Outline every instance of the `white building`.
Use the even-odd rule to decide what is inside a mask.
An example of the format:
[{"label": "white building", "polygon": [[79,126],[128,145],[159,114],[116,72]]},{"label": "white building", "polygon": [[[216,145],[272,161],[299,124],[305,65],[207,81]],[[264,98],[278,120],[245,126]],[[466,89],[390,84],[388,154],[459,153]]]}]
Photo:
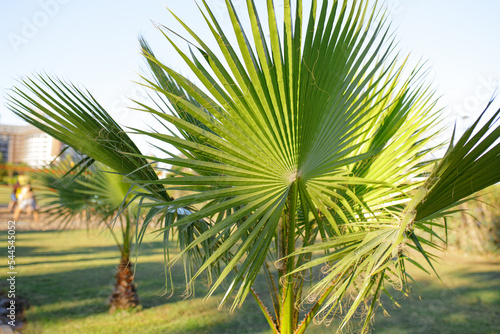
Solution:
[{"label": "white building", "polygon": [[25,163],[31,167],[38,168],[45,166],[50,163],[58,156],[61,151],[62,147],[61,143],[35,127],[31,126],[22,126],[0,125],[0,138],[7,141],[5,146],[8,150],[2,149],[3,161],[13,163]]}]

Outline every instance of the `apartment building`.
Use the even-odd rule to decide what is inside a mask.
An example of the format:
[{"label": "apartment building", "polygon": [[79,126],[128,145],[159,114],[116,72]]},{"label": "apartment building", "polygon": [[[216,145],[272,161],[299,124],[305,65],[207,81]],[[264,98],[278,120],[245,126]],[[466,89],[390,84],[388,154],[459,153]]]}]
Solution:
[{"label": "apartment building", "polygon": [[58,141],[35,127],[30,125],[26,126],[0,125],[0,150],[4,162],[15,163],[25,163],[30,166],[36,168],[42,167],[50,163],[58,156],[62,149],[63,145]]}]

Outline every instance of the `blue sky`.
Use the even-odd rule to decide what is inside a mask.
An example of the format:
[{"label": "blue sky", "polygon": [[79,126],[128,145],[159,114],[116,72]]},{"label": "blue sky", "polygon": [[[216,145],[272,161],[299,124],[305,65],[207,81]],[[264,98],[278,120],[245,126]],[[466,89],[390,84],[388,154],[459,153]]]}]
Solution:
[{"label": "blue sky", "polygon": [[[142,94],[133,83],[144,68],[138,49],[137,37],[142,34],[150,41],[156,51],[166,63],[182,71],[183,67],[171,54],[160,34],[153,26],[152,21],[174,27],[173,19],[166,7],[172,10],[196,30],[204,30],[194,0],[150,0],[144,1],[120,0],[97,1],[93,0],[27,0],[23,1],[2,1],[0,5],[0,87],[3,91],[0,98],[0,124],[24,124],[5,107],[5,90],[15,85],[18,78],[42,71],[68,79],[89,89],[93,94],[122,125],[137,125],[145,120],[134,111],[127,110],[127,96],[139,99]],[[500,2],[493,0],[471,1],[433,0],[385,0],[389,15],[400,42],[399,47],[405,53],[411,52],[413,62],[423,59],[428,61],[438,94],[443,96],[441,103],[450,120],[457,119],[464,124],[471,121],[461,121],[464,116],[474,117],[483,109],[500,78],[500,19]],[[223,15],[223,0],[208,0],[217,15]],[[244,0],[235,0],[236,8],[244,8]]]}]

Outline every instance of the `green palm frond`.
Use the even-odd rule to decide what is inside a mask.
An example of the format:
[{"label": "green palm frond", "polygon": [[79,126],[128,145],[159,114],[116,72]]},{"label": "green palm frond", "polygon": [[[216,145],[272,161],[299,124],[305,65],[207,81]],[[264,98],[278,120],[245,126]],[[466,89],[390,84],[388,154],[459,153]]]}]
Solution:
[{"label": "green palm frond", "polygon": [[[199,87],[158,60],[149,49],[143,47],[143,53],[156,74],[156,83],[148,82],[153,90],[162,94],[175,106],[176,112],[165,114],[150,108],[143,109],[190,134],[181,138],[173,135],[153,133],[148,134],[187,153],[185,158],[168,158],[160,161],[193,170],[197,175],[165,179],[160,182],[168,186],[196,192],[172,202],[174,206],[193,205],[211,202],[193,215],[179,220],[172,228],[189,224],[190,220],[217,216],[228,209],[232,212],[191,243],[186,250],[210,238],[220,239],[231,229],[231,234],[200,269],[199,274],[223,254],[238,245],[238,251],[215,283],[211,293],[238,266],[238,273],[232,280],[230,291],[238,288],[235,305],[241,304],[266,258],[266,252],[280,233],[297,236],[293,228],[283,221],[292,184],[298,184],[298,197],[312,217],[322,239],[339,238],[351,232],[366,230],[370,233],[382,233],[378,228],[385,221],[396,230],[386,198],[410,199],[406,192],[419,186],[410,179],[425,170],[425,146],[434,133],[427,134],[436,116],[432,111],[434,101],[425,86],[412,90],[418,70],[407,80],[401,79],[401,70],[394,70],[398,60],[392,53],[392,44],[384,25],[374,23],[377,13],[362,2],[355,2],[350,6],[335,2],[332,9],[324,1],[317,19],[315,1],[309,18],[308,29],[303,35],[301,3],[296,4],[297,12],[292,19],[290,3],[285,2],[284,37],[280,40],[272,2],[268,2],[268,28],[271,33],[269,41],[265,36],[253,2],[249,1],[248,6],[252,40],[247,36],[231,3],[227,6],[238,46],[231,44],[206,3],[204,17],[218,47],[217,51],[213,50],[181,21],[201,57],[186,54],[173,42],[168,28],[162,27],[161,31],[188,64],[204,88]],[[365,216],[381,215],[376,223],[366,221]],[[179,108],[197,121],[189,121],[178,113]],[[394,168],[380,171],[380,166],[389,164]],[[165,81],[180,92],[161,84],[161,80]],[[310,229],[307,223],[297,222],[306,230]],[[378,203],[375,214],[371,207]]]},{"label": "green palm frond", "polygon": [[84,172],[79,174],[75,171],[70,172],[75,164],[70,164],[67,159],[48,169],[41,170],[34,173],[33,177],[40,192],[40,198],[43,205],[43,211],[50,215],[51,219],[65,223],[69,222],[77,216],[83,216],[87,219],[93,217],[108,223],[119,211],[126,208],[133,197],[130,184],[123,182],[123,176],[105,166],[100,163],[96,163]]},{"label": "green palm frond", "polygon": [[481,190],[500,181],[500,146],[497,141],[500,136],[500,126],[494,124],[499,120],[500,110],[496,111],[486,123],[478,129],[479,124],[488,109],[486,109],[456,143],[451,142],[447,152],[438,164],[434,168],[425,185],[426,192],[425,196],[415,207],[416,214],[415,221],[424,221],[435,217],[450,207],[457,205],[460,201]]},{"label": "green palm frond", "polygon": [[[46,170],[40,171],[33,173],[33,177],[38,194],[39,202],[43,203],[42,212],[49,214],[55,222],[58,222],[60,226],[64,227],[76,219],[88,219],[90,216],[91,204],[93,195],[85,192],[86,188],[84,185],[78,182],[72,182],[75,176],[67,172],[72,168],[67,161],[63,161],[59,166]],[[82,179],[86,178],[88,174],[80,174],[78,178]]]},{"label": "green palm frond", "polygon": [[[128,135],[93,97],[89,92],[58,79],[54,79],[44,75],[37,75],[34,79],[28,78],[21,81],[23,88],[13,88],[7,104],[8,108],[24,120],[88,157],[83,160],[83,167],[90,165],[94,161],[98,161],[116,171],[132,178],[158,180],[157,175],[145,158],[139,157],[140,151]],[[150,193],[163,200],[171,199],[165,191],[157,185],[151,185]]]}]

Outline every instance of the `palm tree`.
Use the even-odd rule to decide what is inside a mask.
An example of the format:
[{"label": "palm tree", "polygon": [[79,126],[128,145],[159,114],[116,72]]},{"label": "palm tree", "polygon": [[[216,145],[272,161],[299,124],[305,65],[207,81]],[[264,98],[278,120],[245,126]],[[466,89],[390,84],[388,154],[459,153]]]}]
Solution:
[{"label": "palm tree", "polygon": [[[468,196],[499,181],[500,146],[497,142],[500,127],[494,125],[500,110],[480,126],[484,113],[456,142],[453,135],[444,156],[437,158],[442,145],[433,145],[440,132],[441,117],[431,90],[422,78],[421,67],[409,68],[394,50],[394,41],[381,11],[367,1],[312,2],[308,19],[303,14],[302,1],[285,1],[283,25],[278,25],[273,0],[267,0],[267,13],[261,21],[254,0],[247,0],[247,15],[252,27],[247,30],[230,0],[226,6],[232,24],[227,30],[221,26],[204,0],[202,14],[215,42],[213,48],[178,18],[184,29],[190,52],[184,51],[173,39],[180,35],[163,26],[158,29],[191,69],[197,84],[170,68],[157,58],[145,41],[141,40],[142,52],[153,75],[143,83],[152,90],[152,104],[138,103],[137,109],[154,115],[164,127],[160,129],[134,131],[175,147],[182,155],[164,150],[166,158],[146,157],[122,148],[121,138],[116,138],[115,124],[91,96],[68,84],[44,77],[24,81],[24,89],[16,88],[11,98],[11,109],[30,123],[95,159],[107,158],[117,165],[123,159],[133,161],[136,167],[125,170],[110,166],[128,176],[129,181],[142,188],[151,208],[144,226],[156,216],[188,206],[193,213],[177,219],[165,220],[163,231],[166,242],[173,242],[172,233],[183,233],[179,254],[167,260],[168,267],[181,259],[191,265],[185,266],[188,289],[202,273],[212,279],[208,297],[218,289],[225,289],[222,305],[232,299],[232,308],[240,306],[249,294],[255,298],[274,333],[303,333],[313,320],[326,321],[337,315],[342,316],[338,331],[342,330],[357,311],[365,310],[362,331],[367,332],[375,309],[388,284],[404,289],[411,278],[405,269],[408,262],[424,268],[415,251],[432,267],[431,248],[439,248],[437,230],[448,228],[441,220]],[[147,158],[170,165],[176,176],[159,180],[139,169]],[[264,275],[269,286],[271,312],[253,288],[258,274]],[[82,143],[77,134],[95,133],[111,131],[110,135],[95,143],[92,136]],[[165,187],[189,191],[188,195],[174,199],[165,194]],[[309,288],[303,286],[308,274],[322,272]],[[98,108],[100,124],[94,124],[91,115]],[[106,131],[106,122],[114,125]]]},{"label": "palm tree", "polygon": [[[131,185],[122,181],[124,177],[99,163],[84,173],[72,173],[70,165],[66,161],[50,169],[36,172],[34,178],[39,189],[45,213],[49,215],[52,221],[58,222],[63,229],[76,218],[87,222],[96,221],[105,226],[112,236],[120,252],[120,262],[115,276],[116,280],[113,291],[109,299],[110,312],[120,309],[130,309],[139,306],[139,299],[134,283],[134,273],[131,259],[131,255],[136,226],[137,214],[137,203],[132,201]],[[119,227],[114,229],[115,221],[119,223]]]}]

